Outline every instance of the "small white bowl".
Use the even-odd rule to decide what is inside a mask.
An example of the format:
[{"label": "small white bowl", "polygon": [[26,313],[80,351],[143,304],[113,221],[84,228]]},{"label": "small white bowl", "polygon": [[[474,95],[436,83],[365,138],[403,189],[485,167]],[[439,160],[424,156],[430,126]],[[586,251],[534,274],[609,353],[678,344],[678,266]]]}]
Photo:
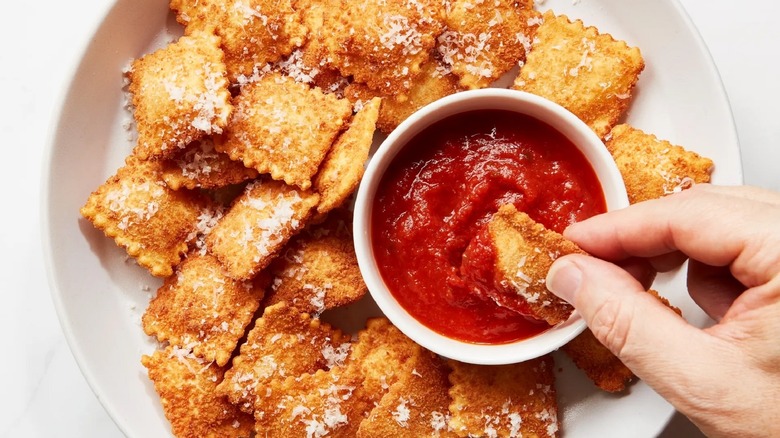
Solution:
[{"label": "small white bowl", "polygon": [[568,320],[530,338],[503,344],[476,344],[453,339],[432,330],[413,317],[399,304],[382,279],[374,257],[370,230],[373,200],[385,171],[401,149],[425,128],[438,121],[460,113],[476,110],[507,110],[531,116],[553,127],[569,139],[583,154],[591,165],[601,184],[608,211],[628,207],[628,201],[623,180],[611,156],[602,142],[586,124],[566,109],[548,100],[529,93],[505,89],[490,88],[458,93],[432,103],[413,114],[389,135],[370,160],[357,194],[354,216],[354,238],[357,257],[363,277],[374,300],[390,321],[414,341],[426,348],[445,357],[468,363],[491,365],[515,363],[541,356],[557,349],[582,332],[586,326],[576,310]]}]

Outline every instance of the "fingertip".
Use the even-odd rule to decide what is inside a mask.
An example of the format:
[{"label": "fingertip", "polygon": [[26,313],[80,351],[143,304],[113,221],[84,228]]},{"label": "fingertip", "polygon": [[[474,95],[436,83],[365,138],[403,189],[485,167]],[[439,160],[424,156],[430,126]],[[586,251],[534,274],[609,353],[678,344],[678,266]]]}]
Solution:
[{"label": "fingertip", "polygon": [[570,303],[574,302],[576,293],[580,286],[582,281],[582,272],[580,268],[566,257],[562,257],[554,262],[550,269],[546,278],[546,285],[549,290],[560,298]]}]

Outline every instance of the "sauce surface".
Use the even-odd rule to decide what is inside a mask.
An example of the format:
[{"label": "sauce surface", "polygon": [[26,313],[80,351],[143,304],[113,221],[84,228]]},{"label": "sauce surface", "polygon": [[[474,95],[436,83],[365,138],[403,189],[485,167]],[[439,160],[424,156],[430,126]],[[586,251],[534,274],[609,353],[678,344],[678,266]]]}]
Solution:
[{"label": "sauce surface", "polygon": [[[408,312],[426,326],[446,336],[468,342],[497,344],[528,338],[550,328],[547,324],[534,321],[473,294],[464,283],[460,270],[464,250],[500,206],[509,203],[549,229],[561,232],[570,224],[606,211],[603,192],[594,172],[585,158],[567,138],[548,125],[532,117],[501,110],[479,110],[451,116],[428,127],[412,139],[396,157],[382,178],[374,201],[371,225],[374,252],[382,277],[393,295]],[[485,254],[486,270],[492,262],[491,254]]]}]

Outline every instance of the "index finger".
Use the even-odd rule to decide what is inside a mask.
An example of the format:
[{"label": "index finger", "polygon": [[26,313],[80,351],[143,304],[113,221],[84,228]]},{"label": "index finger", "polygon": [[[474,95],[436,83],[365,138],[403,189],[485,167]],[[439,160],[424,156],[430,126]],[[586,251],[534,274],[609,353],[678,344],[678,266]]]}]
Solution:
[{"label": "index finger", "polygon": [[755,199],[751,190],[741,191],[736,188],[722,188],[715,186],[695,186],[686,191],[659,199],[643,202],[618,211],[606,213],[572,225],[564,232],[564,236],[578,244],[584,250],[598,257],[609,260],[620,260],[630,257],[654,257],[677,251],[710,266],[730,266],[734,276],[747,286],[763,284],[778,273],[780,262],[780,196],[773,194],[767,197],[776,201]]}]

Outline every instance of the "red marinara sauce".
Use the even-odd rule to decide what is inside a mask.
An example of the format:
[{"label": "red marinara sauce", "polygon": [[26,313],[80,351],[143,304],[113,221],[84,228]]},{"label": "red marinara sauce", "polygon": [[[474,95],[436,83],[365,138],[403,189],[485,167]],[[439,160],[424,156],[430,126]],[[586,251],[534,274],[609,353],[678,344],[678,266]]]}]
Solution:
[{"label": "red marinara sauce", "polygon": [[549,328],[547,324],[534,321],[472,293],[464,284],[460,271],[463,254],[469,243],[501,205],[511,203],[548,228],[560,232],[573,223],[606,211],[603,192],[595,173],[583,155],[567,138],[550,126],[532,117],[504,110],[479,110],[454,115],[431,125],[413,138],[396,157],[382,178],[372,207],[371,228],[374,254],[382,277],[393,295],[412,316],[431,329],[451,338],[474,343],[500,344],[531,337]]}]

